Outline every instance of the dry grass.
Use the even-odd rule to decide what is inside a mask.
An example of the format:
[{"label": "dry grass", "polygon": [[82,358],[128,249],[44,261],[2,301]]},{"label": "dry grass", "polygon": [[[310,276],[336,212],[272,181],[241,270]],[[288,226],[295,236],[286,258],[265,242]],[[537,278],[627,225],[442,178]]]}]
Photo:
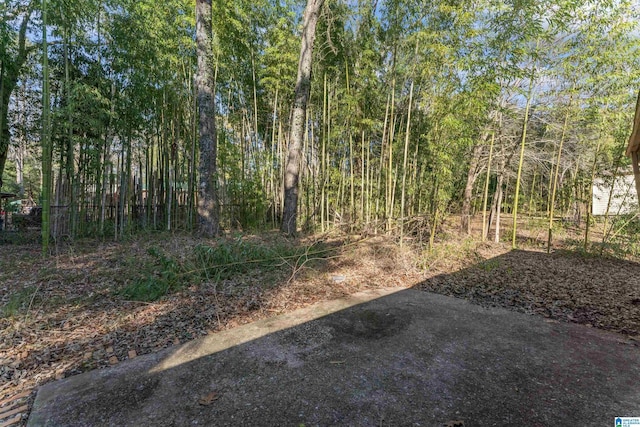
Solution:
[{"label": "dry grass", "polygon": [[413,287],[469,299],[482,304],[497,305],[568,321],[583,323],[636,336],[640,334],[640,263],[589,257],[561,251],[549,256],[542,253],[540,241],[531,237],[528,251],[512,252],[507,244],[477,242],[453,232],[451,223],[431,253],[410,240],[401,247],[395,239],[385,236],[358,237],[341,235],[312,236],[292,242],[275,233],[233,237],[259,245],[304,248],[296,256],[275,258],[273,268],[249,270],[222,280],[195,279],[192,274],[185,274],[179,290],[153,302],[130,301],[115,292],[145,274],[155,274],[156,261],[149,253],[150,247],[165,254],[181,266],[190,266],[194,247],[203,243],[215,245],[214,241],[205,242],[188,235],[162,234],[119,243],[82,241],[58,247],[55,256],[41,260],[39,247],[34,244],[4,245],[0,266],[0,392],[0,400],[58,378],[102,367],[218,331],[318,302],[378,287]]},{"label": "dry grass", "polygon": [[[324,253],[277,260],[277,270],[264,273],[256,269],[226,280],[203,280],[199,283],[184,283],[185,287],[154,302],[129,301],[114,292],[130,283],[153,261],[148,252],[152,246],[176,260],[186,260],[201,240],[185,235],[162,235],[129,242],[115,243],[99,243],[84,241],[58,248],[56,256],[41,260],[37,245],[15,245],[4,247],[11,250],[0,262],[0,305],[4,308],[0,321],[0,395],[11,395],[53,379],[108,365],[116,360],[125,360],[132,349],[138,355],[155,351],[193,338],[317,302],[380,286],[406,286],[419,280],[421,274],[411,262],[407,250],[401,250],[388,239],[379,237],[354,242],[344,237],[323,237]],[[284,239],[276,233],[243,238],[273,245]],[[294,244],[309,247],[314,241],[307,239]]]}]

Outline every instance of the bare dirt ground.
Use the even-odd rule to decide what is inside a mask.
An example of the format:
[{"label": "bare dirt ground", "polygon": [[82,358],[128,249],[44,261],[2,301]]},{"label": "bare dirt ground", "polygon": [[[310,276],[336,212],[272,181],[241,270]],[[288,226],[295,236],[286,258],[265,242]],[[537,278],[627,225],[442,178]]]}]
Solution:
[{"label": "bare dirt ground", "polygon": [[[113,364],[208,334],[326,300],[377,287],[412,287],[467,299],[483,305],[496,305],[561,321],[575,322],[621,333],[637,342],[640,338],[640,263],[630,260],[597,257],[561,250],[549,254],[543,253],[537,236],[525,236],[523,250],[512,251],[506,243],[476,242],[455,234],[438,243],[431,252],[410,243],[400,247],[394,239],[387,237],[316,236],[328,249],[320,255],[283,259],[273,272],[251,269],[229,279],[191,284],[154,302],[128,300],[116,291],[129,283],[129,279],[154,262],[149,258],[149,247],[157,248],[179,262],[201,241],[190,236],[163,234],[127,242],[111,243],[80,241],[58,247],[56,255],[42,261],[39,246],[34,244],[0,245],[0,422],[24,423],[34,388],[46,382]],[[278,233],[245,237],[267,244],[284,240]],[[303,239],[291,244],[313,247],[314,241]]]}]

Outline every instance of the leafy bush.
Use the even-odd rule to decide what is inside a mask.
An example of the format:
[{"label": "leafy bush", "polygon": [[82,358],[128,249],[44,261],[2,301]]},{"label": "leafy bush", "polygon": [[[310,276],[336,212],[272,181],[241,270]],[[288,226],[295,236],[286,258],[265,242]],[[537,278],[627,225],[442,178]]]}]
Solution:
[{"label": "leafy bush", "polygon": [[154,262],[143,267],[143,277],[138,278],[128,285],[119,291],[120,295],[129,299],[143,301],[153,301],[158,299],[171,291],[176,291],[182,288],[185,282],[180,277],[183,273],[181,265],[176,261],[162,253],[157,247],[150,247],[147,253],[152,256]]}]

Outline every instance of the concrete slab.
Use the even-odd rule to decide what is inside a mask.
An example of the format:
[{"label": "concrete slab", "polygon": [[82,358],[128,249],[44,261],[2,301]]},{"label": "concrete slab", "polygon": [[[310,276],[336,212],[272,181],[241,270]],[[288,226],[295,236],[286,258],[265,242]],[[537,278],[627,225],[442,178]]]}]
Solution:
[{"label": "concrete slab", "polygon": [[362,293],[346,299],[328,302],[199,339],[181,346],[127,361],[108,369],[94,371],[45,385],[38,392],[28,426],[182,426],[263,425],[284,426],[347,425],[368,426],[394,425],[441,426],[453,421],[463,421],[465,426],[548,426],[552,425],[613,426],[616,416],[640,416],[640,349],[616,335],[573,324],[548,323],[543,319],[499,309],[486,309],[458,299],[412,290],[395,289]]}]

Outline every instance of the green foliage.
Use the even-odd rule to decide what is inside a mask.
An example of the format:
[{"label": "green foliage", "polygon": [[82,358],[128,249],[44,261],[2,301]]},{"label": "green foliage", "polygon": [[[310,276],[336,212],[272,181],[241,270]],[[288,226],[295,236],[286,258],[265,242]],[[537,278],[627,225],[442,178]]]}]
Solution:
[{"label": "green foliage", "polygon": [[280,242],[273,244],[267,244],[239,238],[235,239],[226,239],[213,246],[199,245],[194,248],[194,252],[198,269],[203,277],[209,279],[222,280],[229,279],[237,275],[257,271],[263,274],[276,271],[286,266],[290,261],[303,256],[309,248],[295,246],[286,242]]},{"label": "green foliage", "polygon": [[477,267],[487,272],[493,271],[494,270],[500,267],[500,262],[499,260],[494,258],[495,259],[489,259],[485,261],[478,264],[477,263]]},{"label": "green foliage", "polygon": [[[406,194],[406,215],[437,220],[460,209],[473,147],[485,145],[488,132],[496,134],[491,183],[497,174],[512,178],[515,169],[510,152],[523,127],[524,96],[534,71],[533,99],[523,167],[521,194],[534,211],[544,212],[548,201],[548,177],[554,166],[565,113],[570,105],[560,171],[558,210],[585,209],[594,158],[597,176],[629,165],[620,155],[628,138],[640,73],[639,15],[633,1],[482,0],[478,2],[391,0],[381,2],[325,2],[316,34],[311,95],[300,184],[300,222],[308,231],[340,224],[350,229],[392,227],[400,212],[400,194]],[[163,229],[193,229],[196,210],[197,154],[196,100],[192,81],[196,65],[194,1],[54,0],[47,1],[51,42],[49,49],[51,74],[54,195],[52,201],[69,207],[69,234],[122,239],[130,235]],[[244,230],[267,227],[281,215],[283,178],[287,155],[289,119],[300,48],[301,3],[292,1],[213,1],[213,59],[218,137],[218,183],[223,228]],[[41,29],[41,3],[18,0],[0,3],[0,46],[0,58],[5,65],[17,57],[19,24],[29,6],[35,8],[28,23],[27,44],[31,54],[23,66],[9,106],[10,155],[4,175],[5,191],[21,191],[14,167],[17,147],[25,150],[24,191],[38,201],[41,179],[39,142],[41,74],[36,47]],[[414,90],[406,168],[402,161],[411,86]],[[513,185],[504,184],[504,211],[513,210]],[[485,173],[488,155],[482,151],[476,173]],[[479,205],[477,192],[472,204]]]},{"label": "green foliage", "polygon": [[592,258],[609,257],[623,259],[637,260],[640,256],[640,243],[632,237],[620,235],[614,238],[603,241],[590,242],[585,252],[583,239],[566,239],[565,243],[568,249],[572,251],[580,254],[585,257]]},{"label": "green foliage", "polygon": [[[15,245],[38,244],[41,242],[41,235],[38,230],[10,231],[4,231],[0,232],[0,245]],[[7,251],[7,248],[3,249]]]},{"label": "green foliage", "polygon": [[188,279],[183,273],[182,266],[175,260],[167,256],[159,249],[155,247],[148,248],[148,253],[152,258],[150,263],[143,265],[142,270],[142,277],[138,278],[117,292],[118,294],[127,299],[142,301],[155,301],[170,292],[176,291],[184,287]]},{"label": "green foliage", "polygon": [[198,285],[202,282],[218,282],[222,280],[237,279],[239,283],[244,275],[260,275],[264,284],[269,285],[271,281],[281,277],[283,272],[289,272],[291,266],[294,270],[308,261],[310,254],[322,259],[327,253],[321,246],[300,246],[288,241],[262,242],[244,238],[240,235],[236,238],[220,239],[213,245],[198,244],[187,256],[180,258],[168,255],[156,246],[149,247],[147,253],[151,258],[144,260],[137,259],[129,261],[139,266],[140,275],[115,293],[126,299],[142,301],[155,301],[170,293],[175,292],[192,285]]},{"label": "green foliage", "polygon": [[610,218],[611,223],[601,242],[596,243],[592,249],[596,251],[600,254],[606,254],[621,258],[640,258],[640,243],[636,237],[640,232],[640,219],[637,214],[624,214],[614,216]]},{"label": "green foliage", "polygon": [[0,308],[0,318],[14,317],[25,312],[30,307],[37,295],[37,287],[27,287],[11,294],[7,303]]}]

